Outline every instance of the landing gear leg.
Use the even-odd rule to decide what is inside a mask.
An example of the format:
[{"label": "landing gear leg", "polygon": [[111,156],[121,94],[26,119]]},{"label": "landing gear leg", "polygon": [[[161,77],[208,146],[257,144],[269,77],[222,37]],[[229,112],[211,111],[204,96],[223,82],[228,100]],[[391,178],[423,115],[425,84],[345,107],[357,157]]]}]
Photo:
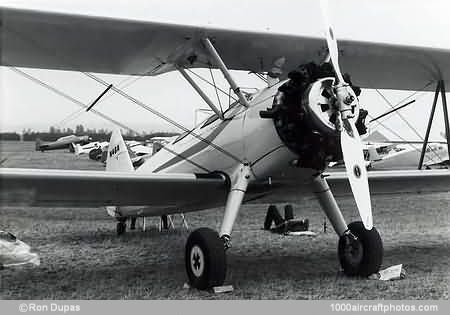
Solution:
[{"label": "landing gear leg", "polygon": [[243,200],[251,175],[251,171],[249,165],[241,165],[238,170],[233,177],[231,189],[228,195],[225,210],[224,216],[221,227],[220,232],[220,236],[224,242],[225,249],[231,248],[231,232],[236,218]]},{"label": "landing gear leg", "polygon": [[382,263],[383,251],[383,247],[381,238],[378,232],[374,227],[370,230],[366,230],[362,222],[353,222],[347,225],[331,191],[326,180],[321,173],[313,178],[313,184],[315,193],[324,212],[332,224],[334,229],[339,237],[338,252],[339,261],[346,275],[353,276],[359,275],[365,277],[378,271]]},{"label": "landing gear leg", "polygon": [[136,228],[136,223],[137,219],[136,217],[132,217],[130,221],[130,230],[135,230]]},{"label": "landing gear leg", "polygon": [[325,178],[322,174],[319,174],[314,177],[312,182],[313,184],[314,192],[323,210],[330,221],[334,229],[338,236],[342,236],[348,229],[347,225],[343,216],[329,187],[327,182]]},{"label": "landing gear leg", "polygon": [[226,273],[226,257],[225,250],[231,247],[231,231],[244,197],[251,175],[250,167],[247,165],[241,165],[232,176],[231,181],[231,188],[226,203],[224,216],[219,234],[211,229],[205,228],[198,229],[192,232],[188,238],[185,249],[185,264],[188,277],[191,286],[201,290],[222,285],[225,279]]},{"label": "landing gear leg", "polygon": [[126,219],[120,219],[116,226],[116,231],[118,236],[119,236],[123,235],[126,231]]}]

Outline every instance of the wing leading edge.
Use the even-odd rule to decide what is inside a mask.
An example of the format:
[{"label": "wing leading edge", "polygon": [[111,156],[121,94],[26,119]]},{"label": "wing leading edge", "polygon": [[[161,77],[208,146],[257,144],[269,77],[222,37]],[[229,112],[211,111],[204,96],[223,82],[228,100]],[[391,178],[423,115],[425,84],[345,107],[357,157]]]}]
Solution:
[{"label": "wing leading edge", "polygon": [[[399,170],[397,171],[372,171],[368,172],[370,190],[372,194],[410,193],[439,192],[446,192],[450,191],[450,170]],[[350,191],[347,178],[345,174],[340,172],[336,173],[331,172],[327,174],[327,180],[333,192],[337,194],[345,193]]]},{"label": "wing leading edge", "polygon": [[[36,11],[0,7],[1,65],[105,73],[141,75],[155,75],[174,70],[176,65],[188,67],[204,67],[211,61],[200,43],[202,38],[210,37],[229,69],[260,72],[270,70],[274,61],[281,57],[286,57],[285,70],[293,69],[300,64],[311,61],[320,62],[325,58],[326,47],[325,38],[263,32],[221,29],[203,26],[181,25],[165,23]],[[428,81],[449,80],[450,74],[450,50],[360,41],[342,40],[339,45],[341,55],[340,59],[343,69],[352,74],[353,81],[361,87],[412,90],[421,89]],[[434,90],[434,86],[428,86],[426,90]]]},{"label": "wing leading edge", "polygon": [[[197,210],[224,205],[229,187],[225,177],[218,174],[149,174],[114,172],[34,169],[0,168],[0,205],[46,206],[59,207],[89,207],[115,205],[120,206],[153,206],[158,207]],[[446,170],[406,170],[404,171],[372,171],[368,173],[371,193],[376,194],[436,192],[450,192],[450,171]],[[264,182],[251,183],[247,192],[247,201],[251,203],[290,202],[299,202],[302,198],[314,195],[309,181],[291,177],[283,180],[273,180],[271,184]],[[346,174],[342,172],[332,172],[325,175],[334,195],[346,195],[351,192]]]},{"label": "wing leading edge", "polygon": [[228,190],[225,178],[221,175],[185,174],[147,174],[115,172],[36,169],[0,168],[0,205],[16,205],[66,207],[89,207],[113,205],[118,206],[189,206],[202,205],[224,201]]}]

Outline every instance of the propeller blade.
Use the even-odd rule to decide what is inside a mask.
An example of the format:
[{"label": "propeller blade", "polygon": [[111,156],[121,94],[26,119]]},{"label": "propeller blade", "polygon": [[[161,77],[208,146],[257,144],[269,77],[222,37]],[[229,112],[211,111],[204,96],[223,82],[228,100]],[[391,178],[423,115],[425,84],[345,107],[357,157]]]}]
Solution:
[{"label": "propeller blade", "polygon": [[326,37],[330,58],[338,79],[336,86],[336,94],[342,121],[341,132],[341,147],[348,177],[358,210],[362,221],[366,229],[371,230],[373,226],[372,212],[370,195],[367,172],[365,165],[362,143],[354,123],[351,119],[353,115],[349,113],[351,103],[354,101],[349,92],[350,87],[346,83],[343,78],[339,65],[337,41],[329,17],[328,0],[321,0],[320,2],[326,30]]},{"label": "propeller blade", "polygon": [[350,184],[361,219],[366,229],[371,230],[373,226],[372,212],[370,194],[368,182],[367,170],[366,170],[362,144],[357,130],[354,124],[351,120],[346,120],[343,122],[344,126],[341,132],[341,146],[347,174]]},{"label": "propeller blade", "polygon": [[337,76],[339,83],[343,83],[345,82],[343,78],[342,74],[340,70],[338,56],[338,50],[337,41],[335,37],[332,25],[329,18],[328,1],[326,0],[321,0],[320,2],[325,26],[326,28],[326,38],[329,52],[332,64]]}]

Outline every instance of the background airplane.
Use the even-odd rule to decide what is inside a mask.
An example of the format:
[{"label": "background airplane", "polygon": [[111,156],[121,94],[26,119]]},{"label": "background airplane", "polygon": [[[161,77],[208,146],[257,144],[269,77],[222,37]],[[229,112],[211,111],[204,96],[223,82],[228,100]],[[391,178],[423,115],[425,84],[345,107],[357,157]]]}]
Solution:
[{"label": "background airplane", "polygon": [[83,145],[79,144],[75,144],[74,147],[74,151],[75,155],[88,154],[90,154],[91,151],[95,149],[100,149],[100,151],[106,146],[108,145],[108,142],[104,141],[103,142],[95,141],[94,142],[90,142],[88,143]]},{"label": "background airplane", "polygon": [[[421,154],[421,150],[415,147],[411,147],[411,144],[399,143],[376,143],[372,144],[368,144],[365,150],[367,150],[367,160],[370,161],[370,169],[413,169],[418,168]],[[448,163],[449,157],[446,143],[440,143],[430,142],[427,147],[425,153],[423,165],[427,168],[431,168],[435,167],[444,166]],[[415,144],[423,144],[420,142],[415,142]]]},{"label": "background airplane", "polygon": [[50,150],[56,150],[68,148],[73,152],[75,151],[74,145],[78,144],[85,145],[93,140],[87,135],[83,136],[69,135],[64,137],[59,138],[55,141],[51,142],[45,142],[39,139],[36,140],[36,151],[42,151],[42,152]]}]

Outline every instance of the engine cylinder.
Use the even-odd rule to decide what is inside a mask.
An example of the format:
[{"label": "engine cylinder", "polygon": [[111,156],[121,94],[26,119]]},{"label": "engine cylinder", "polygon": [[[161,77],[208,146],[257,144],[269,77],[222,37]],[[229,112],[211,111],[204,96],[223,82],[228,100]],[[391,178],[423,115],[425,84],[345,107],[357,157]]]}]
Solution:
[{"label": "engine cylinder", "polygon": [[[340,146],[339,132],[336,126],[336,122],[339,116],[339,112],[337,107],[333,89],[335,78],[322,78],[310,84],[305,88],[292,86],[292,85],[285,89],[281,89],[275,97],[273,106],[271,111],[277,133],[289,149],[298,154],[298,166],[308,168],[321,169],[325,168],[328,162],[342,160],[342,154]],[[352,120],[357,121],[359,113],[359,103],[355,101],[351,106],[353,116]],[[350,91],[356,101],[357,99],[353,91]]]}]

